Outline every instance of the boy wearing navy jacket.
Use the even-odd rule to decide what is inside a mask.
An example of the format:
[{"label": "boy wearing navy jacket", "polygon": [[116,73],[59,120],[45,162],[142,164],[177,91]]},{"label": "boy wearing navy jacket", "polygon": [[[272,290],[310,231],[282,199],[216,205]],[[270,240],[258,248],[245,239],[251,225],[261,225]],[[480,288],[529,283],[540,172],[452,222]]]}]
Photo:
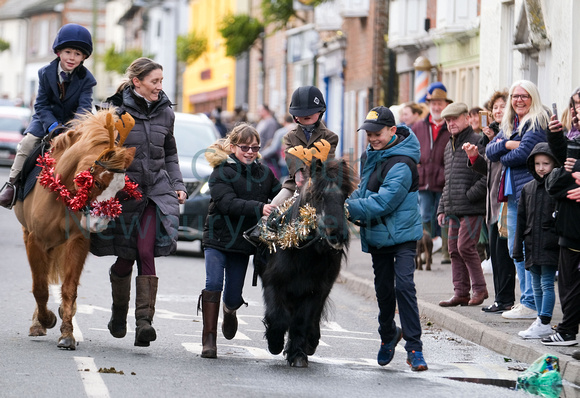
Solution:
[{"label": "boy wearing navy jacket", "polygon": [[57,34],[52,47],[57,58],[39,70],[39,87],[35,104],[35,112],[20,144],[9,175],[9,180],[4,186],[0,195],[0,205],[7,208],[11,208],[15,199],[15,187],[26,158],[46,135],[54,132],[60,127],[72,119],[78,114],[92,111],[92,104],[93,88],[96,84],[96,80],[87,68],[83,65],[83,61],[89,57],[93,50],[91,33],[84,27],[77,24],[67,24],[62,27]]}]

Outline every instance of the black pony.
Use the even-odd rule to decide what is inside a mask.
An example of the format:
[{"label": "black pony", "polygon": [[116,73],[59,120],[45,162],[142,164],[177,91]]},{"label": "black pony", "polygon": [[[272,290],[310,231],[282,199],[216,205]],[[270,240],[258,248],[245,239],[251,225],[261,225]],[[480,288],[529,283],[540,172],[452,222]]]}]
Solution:
[{"label": "black pony", "polygon": [[330,160],[323,162],[314,158],[309,171],[310,176],[305,182],[294,201],[281,206],[281,213],[269,218],[269,224],[275,222],[277,230],[275,243],[270,243],[271,253],[268,257],[267,264],[261,275],[265,305],[265,316],[263,321],[266,328],[265,336],[268,342],[268,349],[273,354],[279,354],[284,348],[285,335],[288,331],[288,339],[284,353],[290,366],[301,367],[308,367],[308,355],[313,355],[319,343],[320,335],[320,323],[330,291],[339,273],[342,261],[345,256],[349,241],[349,233],[344,204],[346,199],[354,189],[354,172],[344,160]]}]

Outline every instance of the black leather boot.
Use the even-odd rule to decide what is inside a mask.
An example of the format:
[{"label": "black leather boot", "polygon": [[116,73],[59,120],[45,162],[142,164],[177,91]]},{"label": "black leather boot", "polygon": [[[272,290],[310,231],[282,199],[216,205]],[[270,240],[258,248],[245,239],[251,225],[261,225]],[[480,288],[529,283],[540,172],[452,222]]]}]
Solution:
[{"label": "black leather boot", "polygon": [[16,178],[10,178],[8,182],[6,182],[0,193],[0,206],[11,209],[14,203],[15,199],[15,190]]},{"label": "black leather boot", "polygon": [[223,307],[223,313],[222,332],[224,336],[228,341],[234,338],[237,332],[238,326],[238,322],[236,314],[236,310],[228,309],[224,302]]},{"label": "black leather boot", "polygon": [[117,276],[111,268],[110,273],[110,279],[112,291],[112,297],[113,301],[111,309],[112,313],[111,318],[108,324],[108,328],[112,337],[121,338],[125,337],[127,330],[127,325],[126,323],[130,297],[131,279],[131,273],[123,277]]}]

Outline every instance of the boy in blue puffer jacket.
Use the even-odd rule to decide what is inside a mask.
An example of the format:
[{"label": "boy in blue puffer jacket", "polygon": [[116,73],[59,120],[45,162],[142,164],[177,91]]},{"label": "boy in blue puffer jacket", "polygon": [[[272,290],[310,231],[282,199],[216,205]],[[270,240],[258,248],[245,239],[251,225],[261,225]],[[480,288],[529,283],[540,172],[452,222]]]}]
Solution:
[{"label": "boy in blue puffer jacket", "polygon": [[[422,355],[421,327],[413,275],[415,267],[414,258],[416,250],[416,243],[423,235],[418,199],[419,180],[417,167],[420,157],[420,144],[414,133],[406,126],[396,126],[394,116],[388,108],[380,106],[371,109],[359,130],[367,135],[369,144],[361,159],[361,181],[357,190],[347,199],[346,204],[350,220],[361,227],[362,250],[371,254],[375,278],[375,287],[379,309],[379,333],[381,337],[381,345],[377,358],[379,365],[383,366],[391,362],[396,345],[403,336],[406,340],[407,362],[415,372],[429,369]],[[396,303],[398,304],[400,320],[403,329],[397,327],[394,320]]]}]

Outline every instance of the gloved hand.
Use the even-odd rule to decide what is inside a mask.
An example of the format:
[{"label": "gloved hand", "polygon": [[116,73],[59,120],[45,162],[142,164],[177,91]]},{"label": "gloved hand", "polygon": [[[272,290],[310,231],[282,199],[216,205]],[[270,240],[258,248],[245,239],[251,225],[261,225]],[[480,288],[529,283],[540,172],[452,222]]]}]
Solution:
[{"label": "gloved hand", "polygon": [[48,129],[48,133],[51,134],[56,130],[64,127],[63,125],[58,123],[59,122],[55,122],[51,124]]}]

